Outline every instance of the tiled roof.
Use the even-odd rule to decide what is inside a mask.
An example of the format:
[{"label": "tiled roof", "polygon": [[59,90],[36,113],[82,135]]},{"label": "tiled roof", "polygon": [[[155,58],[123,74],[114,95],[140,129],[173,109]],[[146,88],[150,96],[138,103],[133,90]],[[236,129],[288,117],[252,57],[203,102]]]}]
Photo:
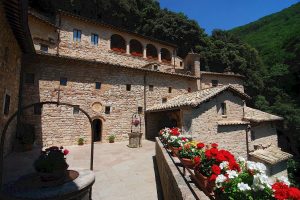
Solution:
[{"label": "tiled roof", "polygon": [[151,111],[166,110],[178,108],[184,106],[190,106],[195,107],[204,102],[214,97],[220,93],[226,90],[228,90],[232,91],[237,94],[238,94],[244,98],[249,99],[250,97],[246,94],[242,92],[230,85],[226,85],[226,86],[215,87],[195,92],[184,94],[173,98],[169,100],[165,103],[162,103],[154,106],[147,109],[147,111]]},{"label": "tiled roof", "polygon": [[241,125],[248,124],[251,122],[245,121],[243,121],[239,120],[241,121],[235,120],[237,121],[218,121],[217,124],[220,125]]},{"label": "tiled roof", "polygon": [[259,110],[248,107],[245,107],[245,115],[244,119],[247,120],[254,122],[272,121],[283,120],[283,118],[278,116],[267,113]]},{"label": "tiled roof", "polygon": [[250,152],[250,156],[254,156],[253,157],[263,161],[270,164],[275,164],[281,161],[287,160],[288,159],[292,157],[292,155],[288,153],[281,150],[280,148],[276,147],[271,147],[264,149],[260,149],[255,151],[251,153]]},{"label": "tiled roof", "polygon": [[239,74],[231,73],[223,73],[213,72],[205,71],[201,71],[201,74],[204,75],[209,75],[224,76],[231,76],[236,77],[245,78],[245,76]]}]

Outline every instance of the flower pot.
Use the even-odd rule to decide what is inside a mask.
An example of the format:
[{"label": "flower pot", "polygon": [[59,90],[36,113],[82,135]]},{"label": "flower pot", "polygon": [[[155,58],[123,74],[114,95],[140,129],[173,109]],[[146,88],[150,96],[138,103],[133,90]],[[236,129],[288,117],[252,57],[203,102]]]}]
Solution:
[{"label": "flower pot", "polygon": [[179,152],[179,147],[171,147],[172,152],[172,156],[175,157],[177,157]]},{"label": "flower pot", "polygon": [[40,172],[39,173],[39,174],[41,181],[46,182],[56,181],[60,180],[64,180],[67,174],[67,170],[57,170],[50,173]]},{"label": "flower pot", "polygon": [[191,159],[185,158],[181,158],[181,160],[184,166],[191,169],[195,167],[195,164],[193,160]]},{"label": "flower pot", "polygon": [[205,189],[208,193],[212,193],[213,192],[213,188],[215,184],[210,181],[209,182],[209,178],[205,176],[197,170],[194,170],[195,175],[201,188]]}]

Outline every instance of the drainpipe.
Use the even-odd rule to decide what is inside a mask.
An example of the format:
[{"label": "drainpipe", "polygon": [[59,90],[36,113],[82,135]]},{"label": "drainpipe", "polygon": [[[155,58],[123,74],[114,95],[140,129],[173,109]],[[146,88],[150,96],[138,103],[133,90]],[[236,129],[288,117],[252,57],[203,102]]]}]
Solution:
[{"label": "drainpipe", "polygon": [[147,84],[147,72],[145,72],[144,75],[143,79],[144,89],[144,113],[145,129],[145,136],[144,136],[146,139],[146,135],[147,121],[146,113],[147,105],[147,101],[146,103],[147,99],[146,100],[147,96],[146,90]]},{"label": "drainpipe", "polygon": [[61,16],[62,15],[58,14],[58,27],[57,32],[58,36],[57,37],[57,52],[56,53],[58,57],[59,54],[59,48],[61,40],[60,38],[61,24]]},{"label": "drainpipe", "polygon": [[251,125],[249,124],[246,129],[246,144],[247,156],[247,160],[249,160],[249,138],[248,140],[249,136],[249,132],[251,131]]}]

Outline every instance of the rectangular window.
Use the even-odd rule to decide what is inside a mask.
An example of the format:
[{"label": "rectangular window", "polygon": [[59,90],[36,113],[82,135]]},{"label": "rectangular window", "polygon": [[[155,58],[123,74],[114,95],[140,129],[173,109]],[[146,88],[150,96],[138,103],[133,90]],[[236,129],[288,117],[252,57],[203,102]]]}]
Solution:
[{"label": "rectangular window", "polygon": [[167,98],[162,98],[162,103],[166,103],[167,102]]},{"label": "rectangular window", "polygon": [[172,93],[172,87],[169,87],[168,90],[169,93]]},{"label": "rectangular window", "polygon": [[42,44],[40,44],[40,50],[43,52],[48,53],[48,45]]},{"label": "rectangular window", "polygon": [[80,109],[79,111],[79,105],[75,105],[73,108],[73,114],[79,114]]},{"label": "rectangular window", "polygon": [[218,85],[218,80],[212,80],[211,82],[213,87],[217,87]]},{"label": "rectangular window", "polygon": [[153,91],[154,90],[154,86],[153,85],[149,85],[149,91]]},{"label": "rectangular window", "polygon": [[60,80],[60,85],[65,86],[67,85],[67,78],[63,77],[61,77]]},{"label": "rectangular window", "polygon": [[9,114],[10,106],[10,95],[6,94],[5,96],[4,105],[4,115],[8,115]]},{"label": "rectangular window", "polygon": [[191,93],[192,91],[190,87],[187,89],[188,93]]},{"label": "rectangular window", "polygon": [[34,107],[34,114],[37,115],[41,115],[42,113],[42,106],[39,104],[35,104]]},{"label": "rectangular window", "polygon": [[226,103],[221,103],[221,114],[223,115],[227,115],[227,112]]},{"label": "rectangular window", "polygon": [[81,40],[81,30],[75,29],[73,31],[73,41],[78,42],[82,41]]},{"label": "rectangular window", "polygon": [[25,83],[28,84],[34,84],[35,77],[34,73],[26,73],[25,76]]},{"label": "rectangular window", "polygon": [[142,114],[143,110],[143,107],[138,107],[138,114]]},{"label": "rectangular window", "polygon": [[91,41],[92,45],[98,45],[98,42],[99,38],[98,34],[96,34],[92,33],[91,36]]},{"label": "rectangular window", "polygon": [[183,64],[181,60],[180,62],[180,66],[182,67],[182,63]]},{"label": "rectangular window", "polygon": [[99,82],[95,82],[95,89],[101,89],[101,83]]},{"label": "rectangular window", "polygon": [[105,114],[110,114],[111,109],[110,106],[106,106],[105,109]]},{"label": "rectangular window", "polygon": [[126,85],[126,90],[129,91],[131,91],[131,85],[129,84]]}]

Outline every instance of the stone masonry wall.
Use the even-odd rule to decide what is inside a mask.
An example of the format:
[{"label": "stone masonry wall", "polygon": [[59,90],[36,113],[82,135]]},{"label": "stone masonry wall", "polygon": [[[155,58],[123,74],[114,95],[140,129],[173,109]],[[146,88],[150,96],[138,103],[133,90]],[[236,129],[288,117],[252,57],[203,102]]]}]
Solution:
[{"label": "stone masonry wall", "polygon": [[[97,25],[68,16],[63,15],[61,19],[61,25],[59,49],[59,54],[68,56],[88,59],[92,59],[126,65],[134,67],[142,67],[148,64],[153,62],[153,60],[149,60],[145,58],[135,57],[129,54],[121,53],[117,53],[111,50],[110,45],[110,39],[113,34],[119,34],[129,43],[131,39],[137,39],[144,47],[148,44],[152,44],[156,47],[158,52],[161,48],[165,48],[169,50],[172,55],[173,51],[173,47],[171,47],[152,41],[124,32],[119,32],[121,31],[111,29],[103,26]],[[73,42],[73,29],[79,29],[82,33],[80,42]],[[99,42],[97,46],[91,43],[91,33],[95,33],[99,35]],[[165,71],[173,68],[173,61],[171,65],[165,65],[162,63],[161,69]]]},{"label": "stone masonry wall", "polygon": [[[0,2],[0,37],[0,133],[1,135],[4,126],[10,116],[17,110],[18,104],[19,82],[20,77],[21,61],[21,51],[19,47],[11,29],[6,19],[5,12],[3,8],[2,2]],[[12,149],[13,140],[15,136],[15,128],[16,122],[14,121],[10,126],[7,133],[7,137],[5,143],[5,155]],[[4,114],[4,103],[6,94],[10,95],[10,103],[9,114],[7,115]]]},{"label": "stone masonry wall", "polygon": [[36,50],[40,50],[41,44],[48,45],[48,53],[52,54],[56,54],[57,52],[57,48],[58,34],[55,27],[31,15],[28,15],[28,23],[32,37],[33,42]]},{"label": "stone masonry wall", "polygon": [[[191,108],[183,109],[183,122],[184,124],[183,129],[187,132],[191,134],[196,139],[204,142],[205,143],[211,143],[215,142],[219,144],[220,148],[224,148],[232,152],[236,155],[241,155],[246,156],[246,125],[233,125],[221,126],[216,123],[219,121],[241,121],[243,117],[243,102],[241,98],[234,95],[231,91],[226,91],[221,94],[207,102],[200,105],[200,107],[195,109]],[[227,105],[227,116],[221,116],[220,105],[224,101]]]},{"label": "stone masonry wall", "polygon": [[213,74],[209,74],[201,73],[201,89],[205,89],[213,87],[212,86],[212,80],[218,80],[219,84],[218,84],[219,86],[226,85],[230,84],[241,91],[244,92],[243,79],[239,77],[230,76]]},{"label": "stone masonry wall", "polygon": [[277,136],[276,125],[272,123],[274,122],[263,122],[252,126],[251,129],[251,135],[255,137],[248,141],[251,141],[249,147],[250,151],[254,150],[254,145],[260,145],[264,147],[267,147],[271,145],[274,146],[278,146],[278,138]]},{"label": "stone masonry wall", "polygon": [[[58,95],[57,89],[61,89],[60,96],[60,102],[64,102],[79,106],[86,111],[95,119],[100,118],[103,124],[102,141],[106,143],[108,134],[117,134],[116,140],[127,140],[127,134],[131,129],[131,120],[132,114],[137,112],[139,106],[144,108],[144,88],[146,91],[146,106],[151,106],[155,104],[160,103],[163,97],[171,98],[180,94],[187,93],[187,88],[190,87],[196,91],[195,79],[188,78],[156,73],[147,73],[145,78],[145,72],[113,66],[82,63],[70,62],[65,62],[60,58],[54,58],[48,59],[47,56],[38,56],[30,63],[26,63],[26,72],[35,73],[35,85],[24,84],[23,104],[26,105],[41,101],[57,101]],[[87,143],[90,139],[90,127],[86,118],[81,114],[73,114],[73,109],[62,106],[58,106],[44,106],[41,116],[33,114],[33,109],[29,109],[24,115],[26,120],[31,123],[35,123],[36,129],[39,134],[38,143],[45,145],[61,144],[66,145],[76,144],[79,137],[84,136]],[[61,77],[66,77],[68,80],[67,86],[60,86],[59,81]],[[102,110],[94,111],[93,104],[99,102],[102,106]],[[105,106],[111,106],[111,114],[105,114]],[[101,82],[101,90],[95,89],[95,82]],[[142,113],[142,132],[145,133],[145,123]],[[126,84],[131,84],[131,91],[126,91]],[[153,84],[153,91],[149,91],[149,84]],[[168,93],[170,87],[172,87],[172,92]],[[147,85],[144,87],[144,80]]]}]

